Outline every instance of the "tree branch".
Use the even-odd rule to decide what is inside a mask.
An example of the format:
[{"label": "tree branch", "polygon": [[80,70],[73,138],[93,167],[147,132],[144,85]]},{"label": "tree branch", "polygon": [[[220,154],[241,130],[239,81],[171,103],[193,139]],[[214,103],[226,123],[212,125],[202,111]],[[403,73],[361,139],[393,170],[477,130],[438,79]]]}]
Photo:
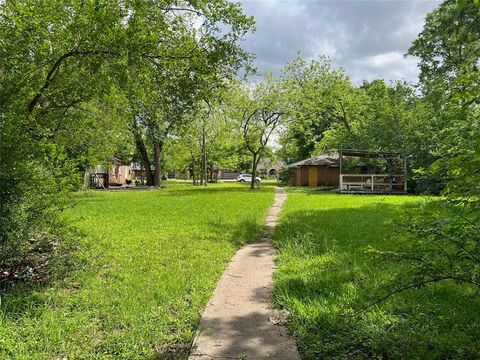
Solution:
[{"label": "tree branch", "polygon": [[32,113],[35,107],[40,101],[43,94],[51,85],[54,80],[57,73],[58,73],[59,69],[63,62],[72,57],[76,56],[97,55],[106,54],[118,56],[119,54],[111,51],[103,50],[73,50],[64,54],[57,59],[47,74],[45,81],[43,85],[40,89],[35,95],[31,101],[28,106],[28,112]]}]

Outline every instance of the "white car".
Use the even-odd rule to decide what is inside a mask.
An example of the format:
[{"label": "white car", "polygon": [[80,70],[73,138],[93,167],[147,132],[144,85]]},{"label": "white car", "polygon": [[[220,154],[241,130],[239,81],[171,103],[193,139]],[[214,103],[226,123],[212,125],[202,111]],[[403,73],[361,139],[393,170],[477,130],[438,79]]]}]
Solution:
[{"label": "white car", "polygon": [[[252,175],[250,174],[241,174],[236,177],[237,182],[251,182],[252,178]],[[258,183],[262,180],[258,177],[256,177],[256,182]]]}]

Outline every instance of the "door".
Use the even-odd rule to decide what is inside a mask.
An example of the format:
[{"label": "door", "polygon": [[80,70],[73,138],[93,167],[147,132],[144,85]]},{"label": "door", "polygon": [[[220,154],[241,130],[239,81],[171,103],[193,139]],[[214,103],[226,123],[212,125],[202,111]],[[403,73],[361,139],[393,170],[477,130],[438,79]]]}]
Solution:
[{"label": "door", "polygon": [[316,187],[317,185],[317,168],[315,167],[309,167],[308,172],[308,185],[311,187]]}]

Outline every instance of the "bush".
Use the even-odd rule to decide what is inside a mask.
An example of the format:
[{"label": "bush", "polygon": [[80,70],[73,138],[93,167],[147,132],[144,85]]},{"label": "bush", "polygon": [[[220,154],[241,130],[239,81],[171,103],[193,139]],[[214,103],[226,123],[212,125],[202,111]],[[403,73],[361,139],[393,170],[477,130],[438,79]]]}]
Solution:
[{"label": "bush", "polygon": [[403,228],[406,229],[407,239],[400,252],[389,254],[389,257],[410,265],[404,268],[409,270],[402,273],[398,286],[418,288],[429,283],[445,280],[452,280],[459,283],[465,283],[480,288],[480,229],[479,225],[480,215],[480,204],[479,200],[445,199],[425,204],[421,210],[422,216],[418,216],[418,210],[411,214],[403,223]]},{"label": "bush", "polygon": [[61,219],[60,215],[66,194],[78,180],[72,164],[61,151],[54,146],[37,144],[36,148],[32,148],[29,139],[15,129],[13,125],[0,120],[0,152],[2,156],[0,163],[0,289],[10,282],[21,278],[41,276],[47,271],[47,266],[52,256],[62,250],[68,238],[72,235],[71,231]]},{"label": "bush", "polygon": [[288,184],[291,179],[293,175],[291,171],[288,167],[284,167],[279,171],[278,178],[278,179],[282,181],[282,183]]}]

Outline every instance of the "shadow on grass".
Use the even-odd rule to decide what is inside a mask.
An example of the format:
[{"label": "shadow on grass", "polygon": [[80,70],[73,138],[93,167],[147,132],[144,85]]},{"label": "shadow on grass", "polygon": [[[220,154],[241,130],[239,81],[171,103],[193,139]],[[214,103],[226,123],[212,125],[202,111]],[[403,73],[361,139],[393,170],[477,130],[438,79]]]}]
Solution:
[{"label": "shadow on grass", "polygon": [[[40,280],[36,278],[27,278],[24,280],[19,280],[13,283],[9,283],[0,293],[1,297],[0,306],[0,316],[6,319],[15,320],[19,319],[24,316],[34,316],[37,312],[41,312],[43,307],[48,303],[48,294],[45,290],[66,279],[71,272],[84,267],[88,266],[87,260],[77,255],[76,250],[72,245],[62,256],[49,258],[48,270]],[[71,284],[71,289],[77,285]]]},{"label": "shadow on grass", "polygon": [[[78,202],[81,211],[66,214],[75,221],[96,219],[92,223],[98,227],[110,219],[109,214],[118,214],[118,218],[113,219],[113,226],[120,225],[128,236],[132,230],[130,222],[122,222],[124,216],[134,217],[133,213],[138,207],[132,206],[125,210],[125,204],[133,200],[144,207],[157,205],[163,209],[157,212],[146,210],[140,213],[145,218],[150,217],[155,220],[143,222],[138,226],[153,227],[153,233],[162,236],[169,236],[173,239],[180,237],[185,233],[192,249],[199,250],[199,257],[205,256],[207,265],[212,260],[212,266],[221,266],[232,250],[248,242],[255,242],[264,228],[259,216],[269,197],[263,193],[272,193],[272,188],[267,186],[260,189],[262,199],[261,208],[241,209],[241,204],[247,206],[249,199],[255,199],[255,196],[245,196],[246,200],[230,202],[237,206],[232,213],[238,213],[239,217],[226,216],[224,212],[229,210],[228,194],[236,195],[257,193],[260,191],[237,185],[231,185],[202,188],[174,188],[148,192],[125,193],[88,192],[80,196],[72,195],[72,202]],[[100,307],[97,298],[84,298],[82,293],[85,282],[88,289],[84,296],[103,290],[95,287],[89,288],[88,282],[93,274],[97,273],[97,259],[89,256],[102,257],[96,253],[98,244],[92,245],[92,253],[88,248],[90,240],[81,242],[82,248],[79,255],[87,258],[82,260],[69,256],[64,257],[70,264],[51,269],[59,272],[42,282],[34,281],[19,282],[0,298],[0,324],[4,320],[14,335],[25,333],[25,343],[37,341],[31,334],[38,328],[50,326],[48,316],[56,318],[58,310],[59,321],[51,320],[62,332],[66,326],[63,317],[68,321],[77,321],[77,304],[71,306],[68,300],[71,294],[76,299],[76,291],[80,288],[79,307],[91,307],[97,311]],[[182,341],[189,338],[180,332],[182,324],[172,330],[172,345],[160,344],[161,350],[153,357],[160,359],[176,359],[184,357],[190,346]],[[171,228],[161,231],[161,214],[167,214],[165,222],[173,219]],[[218,244],[204,246],[197,244],[201,239],[212,240]],[[194,211],[187,212],[181,209],[192,202]],[[177,252],[171,251],[172,255],[165,263],[176,261]],[[176,200],[169,196],[191,196],[195,196],[192,200],[188,198]],[[52,351],[58,351],[58,346],[53,339]],[[215,208],[217,201],[228,200],[220,206]],[[68,335],[61,341],[74,342]],[[199,268],[198,270],[210,274],[210,269]],[[115,352],[123,345],[117,347],[108,343]],[[202,251],[210,249],[213,255],[207,255]],[[152,266],[156,266],[161,261],[153,259]],[[170,212],[168,203],[175,203]],[[180,211],[179,219],[175,218],[176,211]],[[216,250],[222,255],[214,258]],[[196,219],[195,209],[201,212]],[[171,229],[178,226],[178,234]],[[99,296],[100,301],[110,301]],[[191,317],[194,327],[195,316]],[[163,203],[158,201],[163,196]],[[127,296],[119,293],[118,297]],[[138,251],[135,245],[132,250]],[[209,198],[215,200],[208,203]],[[125,246],[126,252],[131,250]],[[194,296],[202,296],[200,292]],[[104,206],[107,201],[110,206]],[[179,258],[179,263],[185,259]],[[134,347],[136,342],[130,342]],[[160,323],[159,327],[165,326]],[[46,338],[45,342],[51,341]],[[44,331],[49,334],[53,332]]]},{"label": "shadow on grass", "polygon": [[421,289],[401,293],[357,316],[352,315],[376,299],[404,268],[399,263],[381,262],[368,251],[369,247],[385,250],[398,250],[400,235],[395,225],[395,219],[401,220],[408,209],[416,205],[406,205],[379,202],[356,207],[312,209],[290,212],[284,216],[275,233],[275,244],[279,249],[279,268],[275,278],[274,298],[277,305],[290,311],[289,326],[296,336],[305,359],[338,358],[477,358],[480,353],[480,345],[477,340],[480,335],[480,322],[470,316],[480,311],[480,301],[467,296],[464,287],[449,282],[434,284]]},{"label": "shadow on grass", "polygon": [[247,185],[222,185],[220,186],[209,186],[205,187],[199,186],[191,187],[182,189],[173,187],[171,189],[167,189],[166,193],[170,196],[188,196],[204,194],[210,194],[233,193],[231,192],[240,193],[250,194],[253,192],[268,192],[272,191],[273,186],[268,185],[260,188],[261,189],[252,189]]}]

